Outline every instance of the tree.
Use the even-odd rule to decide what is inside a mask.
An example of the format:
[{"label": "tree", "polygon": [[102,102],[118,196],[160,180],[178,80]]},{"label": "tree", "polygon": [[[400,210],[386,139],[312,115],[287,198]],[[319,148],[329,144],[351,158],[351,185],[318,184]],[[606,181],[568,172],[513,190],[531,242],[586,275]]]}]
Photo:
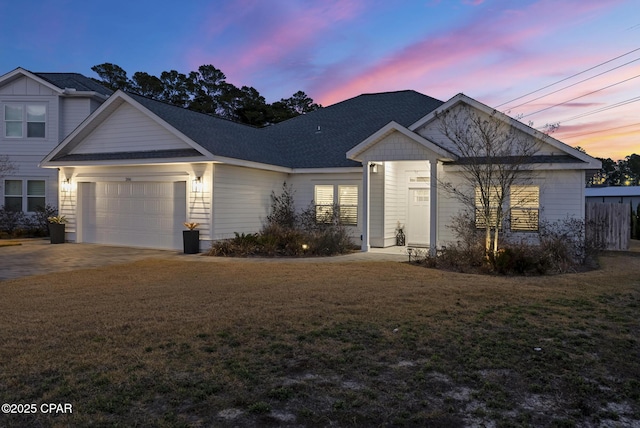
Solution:
[{"label": "tree", "polygon": [[118,89],[135,92],[144,96],[198,112],[222,117],[255,126],[261,126],[282,121],[317,109],[321,107],[303,92],[298,90],[291,98],[282,99],[270,106],[255,88],[246,86],[239,88],[228,82],[224,73],[212,65],[204,65],[186,75],[175,70],[161,72],[160,78],[144,72],[136,72],[130,80],[125,70],[115,64],[103,63],[91,68],[100,78],[99,82],[114,91]]},{"label": "tree", "polygon": [[494,110],[491,114],[485,114],[467,106],[461,106],[438,114],[440,131],[448,144],[461,157],[456,163],[463,186],[448,182],[441,182],[442,187],[456,199],[476,213],[476,225],[485,228],[485,254],[497,253],[499,240],[499,235],[505,216],[504,208],[508,197],[514,203],[525,203],[526,194],[516,195],[514,184],[527,184],[528,180],[522,173],[531,169],[531,159],[540,149],[540,141],[513,127],[509,118]]},{"label": "tree", "polygon": [[164,88],[160,99],[178,107],[186,107],[190,98],[189,91],[190,86],[186,75],[175,70],[168,71],[170,72],[165,71],[161,73],[160,78]]},{"label": "tree", "polygon": [[9,175],[15,171],[17,169],[14,164],[10,160],[8,155],[0,155],[0,179],[4,178],[4,177]]},{"label": "tree", "polygon": [[124,90],[128,90],[130,87],[130,83],[126,71],[117,65],[110,63],[104,63],[92,67],[91,70],[98,74],[102,80],[101,83],[114,91],[119,89]]},{"label": "tree", "polygon": [[609,158],[596,158],[602,162],[602,168],[594,174],[594,175],[587,184],[592,185],[621,186],[630,185],[640,185],[640,155],[632,154],[617,162]]},{"label": "tree", "polygon": [[144,72],[137,72],[133,75],[130,87],[132,91],[144,96],[155,99],[161,98],[164,91],[164,83],[157,77]]}]

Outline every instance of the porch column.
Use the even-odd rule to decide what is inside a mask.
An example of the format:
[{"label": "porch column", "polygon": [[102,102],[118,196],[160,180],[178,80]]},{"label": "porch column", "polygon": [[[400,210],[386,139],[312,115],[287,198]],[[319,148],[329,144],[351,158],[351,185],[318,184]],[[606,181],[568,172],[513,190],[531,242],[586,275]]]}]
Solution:
[{"label": "porch column", "polygon": [[438,204],[437,189],[437,171],[438,163],[436,159],[428,161],[430,162],[430,193],[429,197],[430,205],[430,230],[429,237],[430,255],[435,257],[437,244],[437,208]]},{"label": "porch column", "polygon": [[369,241],[369,231],[370,217],[369,212],[370,190],[370,162],[363,162],[362,194],[362,243],[361,250],[366,253],[370,248]]}]

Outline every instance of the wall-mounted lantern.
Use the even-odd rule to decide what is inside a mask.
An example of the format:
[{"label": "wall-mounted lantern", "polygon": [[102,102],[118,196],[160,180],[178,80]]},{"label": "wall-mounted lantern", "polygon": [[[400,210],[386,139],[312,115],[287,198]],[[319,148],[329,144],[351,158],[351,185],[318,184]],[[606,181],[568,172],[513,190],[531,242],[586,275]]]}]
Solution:
[{"label": "wall-mounted lantern", "polygon": [[71,186],[70,179],[67,178],[63,180],[61,184],[61,191],[67,193],[71,191]]},{"label": "wall-mounted lantern", "polygon": [[201,193],[203,190],[203,186],[202,177],[198,176],[192,182],[192,192],[199,193]]}]

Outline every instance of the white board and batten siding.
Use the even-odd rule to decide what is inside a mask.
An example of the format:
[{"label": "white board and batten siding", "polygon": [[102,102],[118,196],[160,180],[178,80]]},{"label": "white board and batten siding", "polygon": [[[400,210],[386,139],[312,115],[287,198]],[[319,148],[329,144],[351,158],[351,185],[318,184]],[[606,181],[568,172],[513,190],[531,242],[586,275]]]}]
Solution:
[{"label": "white board and batten siding", "polygon": [[93,131],[90,135],[85,138],[80,146],[74,148],[71,152],[75,154],[95,153],[130,152],[134,147],[136,151],[177,149],[192,148],[188,144],[128,103],[123,103]]},{"label": "white board and batten siding", "polygon": [[289,182],[289,174],[224,164],[215,164],[213,171],[213,181],[214,185],[213,198],[213,229],[212,240],[233,238],[235,233],[255,233],[260,230],[269,212],[271,204],[270,192],[281,193],[283,182]]}]

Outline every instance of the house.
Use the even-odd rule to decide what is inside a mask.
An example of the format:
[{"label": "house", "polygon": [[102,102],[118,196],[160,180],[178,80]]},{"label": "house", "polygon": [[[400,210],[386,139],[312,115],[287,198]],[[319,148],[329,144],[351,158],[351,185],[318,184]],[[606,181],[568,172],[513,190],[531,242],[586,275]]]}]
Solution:
[{"label": "house", "polygon": [[[481,115],[497,117],[504,125],[539,142],[541,149],[529,162],[526,185],[532,197],[526,208],[538,219],[557,220],[569,215],[584,219],[584,190],[585,172],[600,168],[599,161],[461,94],[443,102],[414,91],[403,91],[362,95],[269,127],[259,129],[161,103],[135,94],[117,91],[43,158],[40,167],[59,172],[58,200],[60,213],[68,218],[67,239],[71,241],[173,249],[181,249],[183,221],[200,223],[201,248],[207,247],[209,242],[259,230],[269,211],[271,192],[280,192],[284,182],[293,186],[297,208],[303,209],[313,202],[319,211],[337,203],[342,219],[362,248],[394,246],[397,227],[404,227],[409,245],[437,248],[455,238],[447,226],[461,208],[460,203],[448,195],[438,183],[460,181],[460,170],[465,158],[444,138],[439,127],[442,112],[467,107]],[[534,232],[537,226],[522,229],[522,233]]]},{"label": "house", "polygon": [[640,186],[612,186],[610,187],[589,187],[585,189],[586,203],[617,203],[630,204],[635,211],[640,203]]},{"label": "house", "polygon": [[38,206],[51,205],[55,207],[58,201],[58,171],[54,169],[43,169],[38,167],[39,162],[67,135],[103,103],[112,92],[87,77],[73,73],[33,73],[20,67],[0,77],[0,110],[2,117],[2,129],[0,135],[0,155],[8,155],[11,162],[17,168],[9,176],[1,178],[0,189],[2,196],[0,204],[10,209],[33,213]]},{"label": "house", "polygon": [[[198,222],[202,249],[212,241],[232,237],[234,232],[249,233],[258,231],[269,211],[271,193],[281,191],[284,181],[294,188],[297,208],[304,209],[314,202],[319,213],[338,203],[341,218],[363,250],[395,245],[396,228],[403,227],[410,245],[436,248],[455,239],[447,225],[461,209],[460,203],[445,192],[439,183],[460,181],[460,169],[466,159],[444,137],[439,126],[443,113],[464,107],[488,117],[493,116],[514,131],[540,141],[540,151],[529,160],[526,189],[531,198],[525,208],[537,218],[551,221],[571,216],[584,219],[584,174],[600,168],[599,161],[461,94],[443,102],[414,91],[403,91],[362,95],[269,127],[259,129],[173,106],[130,93],[109,91],[85,76],[68,73],[33,73],[20,68],[0,77],[0,105],[4,115],[0,153],[7,153],[20,170],[3,180],[3,204],[29,212],[42,203],[57,205],[61,215],[67,216],[67,241],[173,249],[181,249],[183,221]],[[520,228],[510,225],[524,234],[535,230],[537,225]]]}]

